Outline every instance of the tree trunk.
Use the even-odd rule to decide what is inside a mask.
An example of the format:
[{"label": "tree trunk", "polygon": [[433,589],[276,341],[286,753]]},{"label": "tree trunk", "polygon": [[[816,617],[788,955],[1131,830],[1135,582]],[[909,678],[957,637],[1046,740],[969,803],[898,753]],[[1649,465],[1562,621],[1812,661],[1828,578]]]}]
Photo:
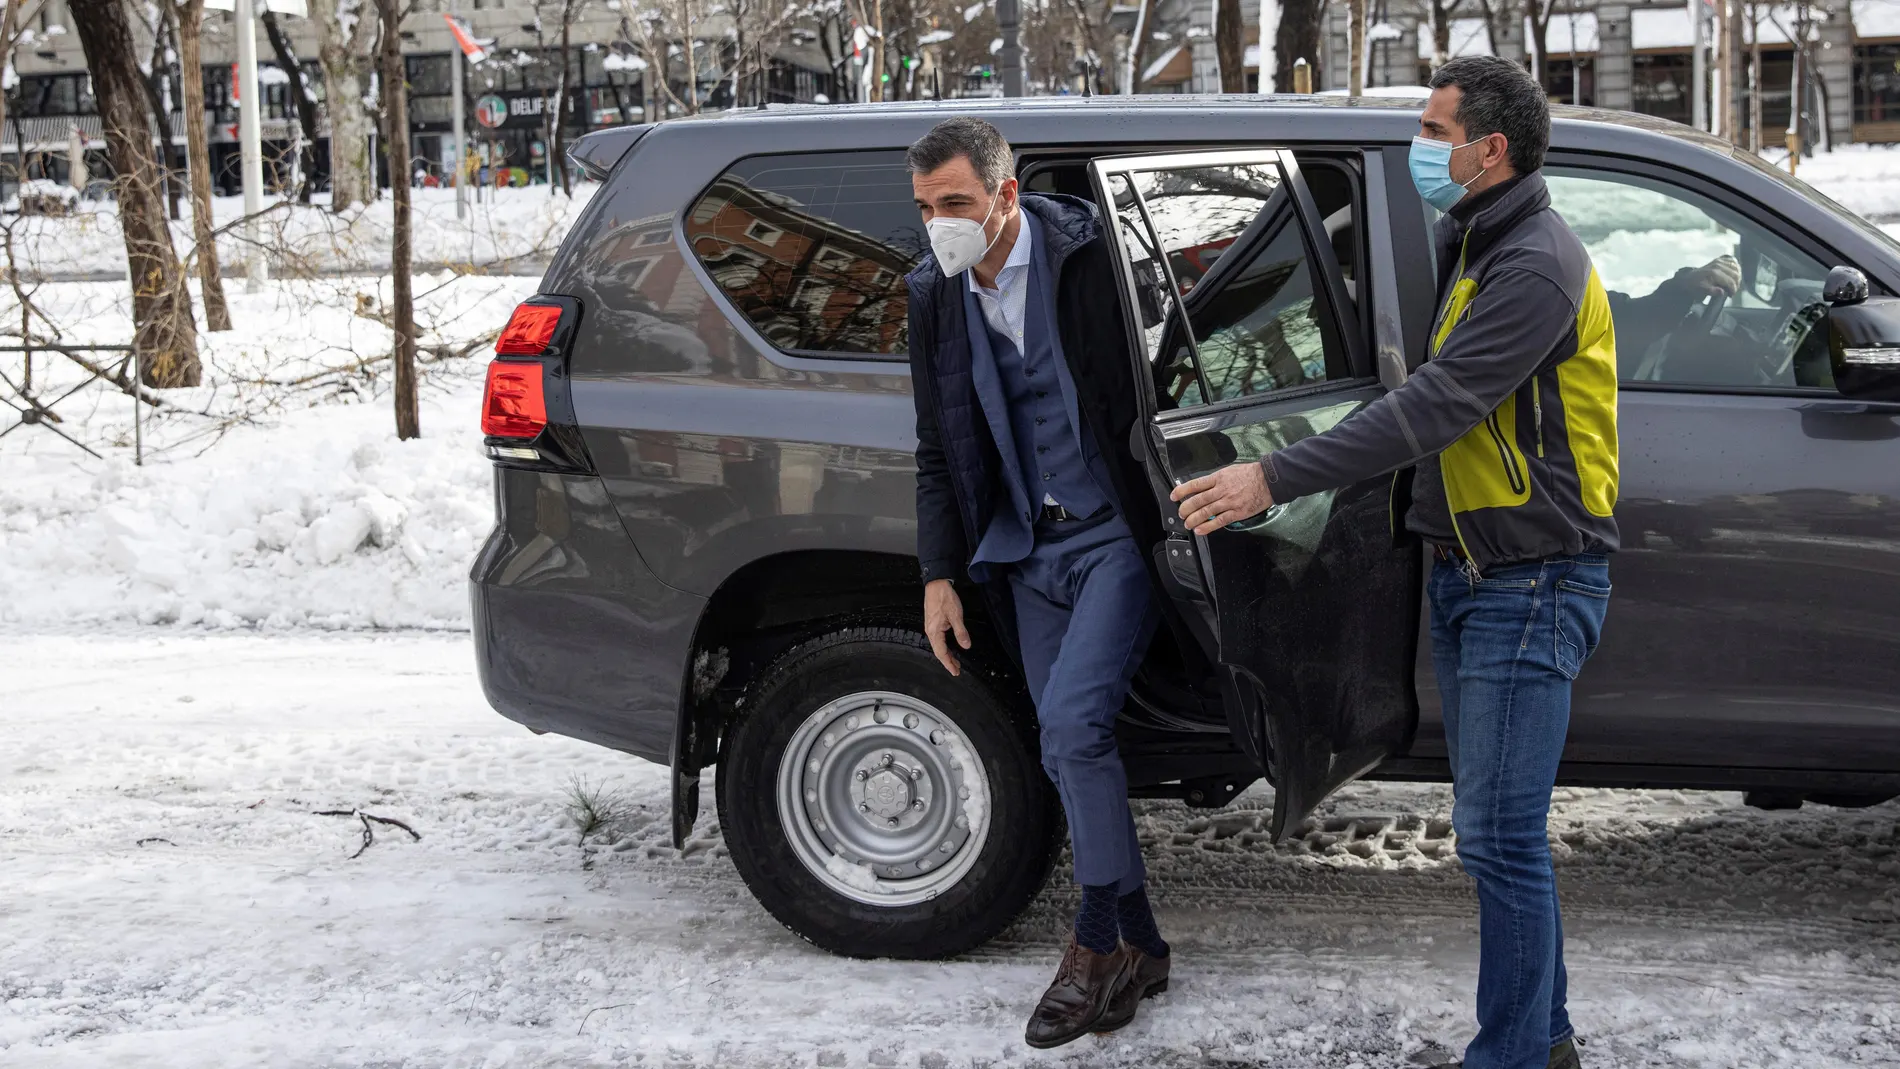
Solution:
[{"label": "tree trunk", "polygon": [[1530,46],[1532,62],[1531,72],[1534,80],[1542,87],[1548,77],[1548,29],[1555,5],[1554,0],[1532,0],[1533,6],[1529,9],[1532,35]]},{"label": "tree trunk", "polygon": [[1321,49],[1323,0],[1282,0],[1280,22],[1276,40],[1275,91],[1294,92],[1293,74],[1296,61],[1303,59],[1307,61],[1316,85],[1321,83]]},{"label": "tree trunk", "polygon": [[183,272],[173,247],[159,187],[159,167],[152,150],[153,127],[147,117],[143,78],[135,61],[137,47],[121,0],[69,0],[68,7],[85,55],[113,169],[133,296],[134,343],[143,382],[157,387],[198,386],[202,377],[196,346],[196,330]]},{"label": "tree trunk", "polygon": [[1139,94],[1148,61],[1148,46],[1153,34],[1151,22],[1155,0],[1138,0],[1137,18],[1128,46],[1128,54],[1125,62],[1122,92],[1130,95]]},{"label": "tree trunk", "polygon": [[380,98],[384,120],[383,142],[391,181],[393,204],[391,243],[391,269],[393,277],[392,324],[394,335],[394,401],[397,436],[404,440],[420,436],[415,360],[416,346],[411,271],[411,188],[408,179],[409,161],[405,74],[400,35],[401,13],[398,0],[377,0],[376,7],[382,22]]},{"label": "tree trunk", "polygon": [[179,183],[171,165],[171,150],[174,139],[165,92],[166,67],[164,60],[166,52],[164,11],[160,10],[154,29],[148,76],[144,78],[146,94],[158,140],[157,160],[167,205],[168,220],[181,219]]},{"label": "tree trunk", "polygon": [[200,42],[204,0],[182,0],[175,8],[180,59],[188,170],[192,208],[196,265],[201,283],[203,306],[207,329],[215,333],[232,329],[232,323],[221,280],[219,259],[213,234],[210,178]]},{"label": "tree trunk", "polygon": [[317,121],[314,102],[307,95],[301,66],[287,36],[282,30],[273,11],[266,8],[262,11],[261,18],[276,59],[289,78],[288,90],[293,102],[301,131],[300,166],[302,177],[297,195],[299,203],[307,205],[311,202],[316,168]]},{"label": "tree trunk", "polygon": [[1449,58],[1452,11],[1456,0],[1430,0],[1430,8],[1432,43],[1432,53],[1430,65],[1434,71]]},{"label": "tree trunk", "polygon": [[698,67],[695,44],[695,35],[698,29],[690,0],[680,0],[684,17],[682,21],[683,30],[684,56],[686,68],[686,89],[685,102],[688,115],[697,115],[700,109],[698,86]]},{"label": "tree trunk", "polygon": [[562,192],[570,196],[572,191],[568,163],[565,152],[565,127],[570,117],[572,92],[569,83],[569,66],[572,58],[571,43],[571,28],[575,12],[575,0],[565,0],[562,4],[560,38],[561,64],[553,126],[549,143],[551,156]]},{"label": "tree trunk", "polygon": [[352,14],[352,23],[346,27],[338,16],[339,0],[309,0],[310,19],[316,26],[319,44],[319,59],[324,71],[327,109],[331,123],[330,172],[333,211],[342,211],[357,203],[371,203],[378,195],[370,147],[371,120],[364,104],[369,94],[369,63],[376,36],[377,20],[366,7],[359,5]]},{"label": "tree trunk", "polygon": [[1215,34],[1215,46],[1222,93],[1233,94],[1245,92],[1243,28],[1239,0],[1217,0]]},{"label": "tree trunk", "polygon": [[1348,97],[1358,97],[1363,95],[1365,84],[1366,28],[1366,0],[1349,0],[1348,51]]}]

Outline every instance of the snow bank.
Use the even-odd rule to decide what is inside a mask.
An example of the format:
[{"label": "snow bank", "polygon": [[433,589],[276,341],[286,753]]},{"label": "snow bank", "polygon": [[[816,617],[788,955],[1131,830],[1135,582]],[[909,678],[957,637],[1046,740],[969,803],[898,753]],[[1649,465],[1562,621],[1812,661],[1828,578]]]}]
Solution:
[{"label": "snow bank", "polygon": [[274,427],[235,434],[200,458],[139,468],[116,456],[87,474],[83,466],[18,454],[7,459],[8,475],[0,498],[0,622],[38,624],[115,620],[234,627],[466,627],[466,570],[492,519],[489,464],[481,454],[476,423],[480,387],[471,382],[423,404],[421,440],[395,441],[389,404],[328,405],[295,413]]},{"label": "snow bank", "polygon": [[[159,415],[145,427],[146,465],[133,466],[129,399],[96,385],[59,408],[66,430],[105,455],[96,460],[42,429],[22,428],[0,441],[0,623],[36,625],[115,621],[233,627],[466,628],[465,573],[492,521],[490,465],[480,451],[478,408],[488,346],[420,367],[422,439],[397,442],[388,387],[389,329],[374,317],[390,283],[373,278],[275,284],[260,295],[232,295],[237,331],[203,335],[204,387],[164,392],[179,411]],[[442,277],[417,279],[422,344],[459,349],[499,328],[517,301],[535,288],[528,278]],[[116,285],[91,283],[43,286],[40,302],[77,337],[123,338],[130,328]],[[70,365],[41,358],[42,379],[71,372]]]}]

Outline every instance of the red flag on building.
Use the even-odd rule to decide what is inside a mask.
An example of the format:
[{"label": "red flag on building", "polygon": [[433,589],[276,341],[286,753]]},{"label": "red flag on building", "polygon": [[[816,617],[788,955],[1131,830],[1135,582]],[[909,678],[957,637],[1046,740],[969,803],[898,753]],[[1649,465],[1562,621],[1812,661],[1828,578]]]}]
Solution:
[{"label": "red flag on building", "polygon": [[477,41],[467,25],[450,14],[444,13],[442,16],[456,43],[470,63],[478,64],[486,58],[486,51]]}]

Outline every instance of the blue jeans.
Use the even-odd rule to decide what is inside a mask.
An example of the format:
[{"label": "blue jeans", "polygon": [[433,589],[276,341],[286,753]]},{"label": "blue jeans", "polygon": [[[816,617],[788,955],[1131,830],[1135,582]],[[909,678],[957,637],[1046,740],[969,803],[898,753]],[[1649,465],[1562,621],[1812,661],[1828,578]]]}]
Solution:
[{"label": "blue jeans", "polygon": [[1496,567],[1474,582],[1452,563],[1438,562],[1429,581],[1433,659],[1441,694],[1455,797],[1453,816],[1459,859],[1477,884],[1480,909],[1480,950],[1477,1004],[1479,1031],[1464,1054],[1467,1069],[1544,1069],[1550,1048],[1573,1034],[1567,1011],[1561,924],[1547,831],[1550,799],[1568,728],[1572,681],[1598,644],[1611,590],[1605,556],[1578,555]]}]

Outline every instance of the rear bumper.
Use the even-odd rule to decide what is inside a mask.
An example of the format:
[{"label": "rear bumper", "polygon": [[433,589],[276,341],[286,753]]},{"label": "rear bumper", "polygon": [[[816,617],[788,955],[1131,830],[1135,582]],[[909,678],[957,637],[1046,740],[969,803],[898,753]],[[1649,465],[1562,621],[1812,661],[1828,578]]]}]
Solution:
[{"label": "rear bumper", "polygon": [[665,586],[646,568],[615,514],[597,476],[554,474],[496,467],[497,523],[470,572],[472,620],[478,674],[487,700],[499,713],[532,729],[574,737],[671,765],[692,636],[706,599]]}]

